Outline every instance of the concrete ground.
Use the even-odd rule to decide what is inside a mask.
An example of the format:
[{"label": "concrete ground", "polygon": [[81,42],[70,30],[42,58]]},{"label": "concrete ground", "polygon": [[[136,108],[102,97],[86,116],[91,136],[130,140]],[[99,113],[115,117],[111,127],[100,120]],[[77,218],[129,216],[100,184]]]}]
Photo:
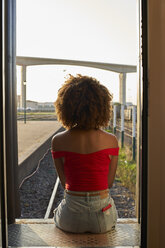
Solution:
[{"label": "concrete ground", "polygon": [[61,126],[61,124],[57,121],[27,121],[27,123],[25,125],[23,121],[19,121],[17,122],[18,126],[18,131],[17,129],[18,135],[18,164],[22,163],[29,155],[33,152],[42,144],[56,132]]}]

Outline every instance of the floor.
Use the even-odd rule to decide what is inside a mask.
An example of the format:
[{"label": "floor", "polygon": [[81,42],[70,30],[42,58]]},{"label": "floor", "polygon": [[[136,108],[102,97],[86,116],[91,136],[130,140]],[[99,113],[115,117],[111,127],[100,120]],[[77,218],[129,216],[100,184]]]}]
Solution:
[{"label": "floor", "polygon": [[12,247],[54,247],[58,248],[67,247],[77,248],[88,247],[110,248],[119,247],[129,248],[136,247],[136,248],[140,247],[140,226],[134,219],[129,221],[127,218],[125,222],[123,219],[119,219],[116,230],[113,230],[105,234],[89,234],[91,233],[83,234],[73,234],[64,232],[56,228],[52,220],[46,220],[48,221],[40,220],[20,220],[15,224],[9,225],[8,231],[9,235],[9,246]]}]

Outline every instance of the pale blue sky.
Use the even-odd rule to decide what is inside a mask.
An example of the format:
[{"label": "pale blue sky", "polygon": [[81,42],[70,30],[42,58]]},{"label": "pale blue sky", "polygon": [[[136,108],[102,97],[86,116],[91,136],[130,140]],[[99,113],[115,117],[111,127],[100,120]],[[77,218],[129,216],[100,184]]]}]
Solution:
[{"label": "pale blue sky", "polygon": [[[30,56],[69,59],[85,60],[112,63],[136,65],[137,59],[137,29],[136,0],[17,0],[17,55],[22,56]],[[39,101],[55,101],[58,89],[64,80],[64,76],[69,73],[74,74],[79,73],[93,76],[100,80],[103,84],[107,86],[114,96],[114,100],[118,102],[118,96],[119,78],[118,74],[106,71],[89,68],[62,66],[36,66],[27,68],[27,99]],[[137,82],[135,73],[131,74],[127,74],[127,101],[132,101],[136,104],[136,88]],[[19,92],[20,78],[19,68],[17,68],[18,93]]]}]

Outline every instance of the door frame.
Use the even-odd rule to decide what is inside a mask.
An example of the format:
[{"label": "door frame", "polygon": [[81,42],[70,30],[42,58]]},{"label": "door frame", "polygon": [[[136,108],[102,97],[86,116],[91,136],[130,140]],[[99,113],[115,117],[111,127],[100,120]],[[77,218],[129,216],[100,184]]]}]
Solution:
[{"label": "door frame", "polygon": [[[148,37],[147,32],[148,34],[147,11],[147,0],[137,0],[141,2],[142,24],[142,55],[143,77],[143,87],[142,110],[142,146],[141,153],[142,151],[141,182],[140,181],[141,189],[141,247],[147,247],[147,193],[148,189],[147,188],[148,156],[148,122],[147,118],[148,114]],[[0,153],[1,159],[0,163],[1,181],[1,187],[2,198],[1,202],[2,208],[1,207],[2,219],[2,238],[3,244],[7,244],[7,224],[6,219],[7,215],[6,208],[6,196],[7,198],[6,189],[6,177],[5,173],[6,169],[6,160],[5,162],[6,152],[5,153],[6,145],[5,139],[6,134],[5,127],[6,114],[4,94],[5,89],[4,89],[6,81],[4,77],[8,77],[11,72],[8,67],[4,69],[5,65],[4,61],[7,53],[6,47],[1,47],[2,54],[1,57],[1,61],[3,66],[1,70],[1,76],[2,82],[0,92],[0,100],[1,108],[0,115],[1,119],[0,128],[1,135],[0,136],[1,148]],[[3,45],[7,43],[4,42],[5,39],[11,42],[12,46],[10,47],[12,55],[13,56],[10,62],[12,67],[15,66],[15,59],[13,55],[15,54],[15,33],[16,27],[14,22],[10,25],[6,26],[6,22],[12,14],[12,18],[15,18],[16,10],[16,0],[1,0],[1,9],[2,17],[1,19],[3,26],[1,25],[2,28],[1,33],[3,37]],[[13,134],[12,139],[13,144],[16,143],[16,138],[15,140],[16,133],[13,129],[14,136]],[[17,98],[13,97],[12,101],[16,107],[16,99]],[[5,70],[5,76],[3,73]]]},{"label": "door frame", "polygon": [[0,229],[1,233],[0,232],[1,238],[1,243],[2,247],[7,247],[8,245],[8,241],[7,222],[7,201],[6,196],[7,198],[6,189],[6,153],[5,146],[6,148],[5,133],[5,86],[4,77],[5,79],[4,70],[4,55],[5,57],[4,48],[4,36],[5,32],[4,17],[5,16],[4,11],[4,4],[5,6],[4,0],[0,1],[1,27],[0,29],[1,47],[0,51],[1,55],[1,61],[0,74],[1,78],[0,83],[0,205],[1,217],[1,221],[0,225],[1,225]]},{"label": "door frame", "polygon": [[142,61],[142,65],[143,71],[142,75],[143,79],[142,108],[142,155],[141,153],[142,159],[141,180],[141,233],[141,247],[143,248],[147,247],[147,228],[148,200],[147,202],[148,196],[148,1],[146,0],[141,0],[142,8]]}]

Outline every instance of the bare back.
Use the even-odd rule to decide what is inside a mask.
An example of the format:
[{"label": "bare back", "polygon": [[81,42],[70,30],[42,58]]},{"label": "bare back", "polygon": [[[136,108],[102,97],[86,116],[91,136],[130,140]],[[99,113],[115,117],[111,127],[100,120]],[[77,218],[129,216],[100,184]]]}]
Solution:
[{"label": "bare back", "polygon": [[102,130],[95,130],[93,129],[89,130],[73,129],[71,130],[65,131],[55,135],[52,141],[52,146],[53,150],[58,151],[68,151],[86,154],[89,153],[95,152],[103,149],[117,147],[118,143],[116,137],[112,134],[106,132]]}]

